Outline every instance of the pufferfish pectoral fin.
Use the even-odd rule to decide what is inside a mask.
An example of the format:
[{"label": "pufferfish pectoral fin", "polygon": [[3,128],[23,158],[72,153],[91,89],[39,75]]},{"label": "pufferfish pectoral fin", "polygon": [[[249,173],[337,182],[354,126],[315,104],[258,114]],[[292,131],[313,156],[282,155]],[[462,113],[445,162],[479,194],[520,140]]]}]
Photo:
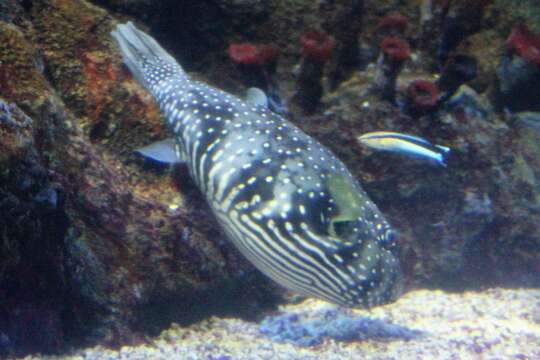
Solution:
[{"label": "pufferfish pectoral fin", "polygon": [[181,159],[177,150],[176,144],[174,138],[169,138],[148,145],[134,150],[139,153],[145,157],[159,162],[173,164],[181,163],[186,162]]}]

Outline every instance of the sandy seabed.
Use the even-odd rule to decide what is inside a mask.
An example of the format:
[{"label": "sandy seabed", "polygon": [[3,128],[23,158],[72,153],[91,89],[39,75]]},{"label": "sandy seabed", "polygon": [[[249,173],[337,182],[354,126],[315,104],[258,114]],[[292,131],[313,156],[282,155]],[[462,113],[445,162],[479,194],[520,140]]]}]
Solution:
[{"label": "sandy seabed", "polygon": [[80,350],[70,356],[29,356],[24,359],[100,359],[195,359],[218,360],[253,359],[388,359],[540,359],[540,289],[508,289],[494,288],[480,292],[451,293],[429,290],[419,290],[408,293],[395,303],[375,308],[369,311],[340,309],[320,301],[309,299],[299,304],[283,306],[260,323],[248,322],[240,319],[215,317],[189,327],[172,326],[148,344],[137,346],[126,346],[116,351],[98,347]]}]

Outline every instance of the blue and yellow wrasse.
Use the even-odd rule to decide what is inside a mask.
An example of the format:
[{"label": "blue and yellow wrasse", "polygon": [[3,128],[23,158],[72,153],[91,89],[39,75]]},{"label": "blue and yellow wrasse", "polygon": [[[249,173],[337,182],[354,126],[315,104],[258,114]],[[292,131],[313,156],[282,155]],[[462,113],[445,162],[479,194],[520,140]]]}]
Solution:
[{"label": "blue and yellow wrasse", "polygon": [[119,25],[111,34],[119,45],[125,62],[137,80],[155,97],[175,138],[139,149],[141,153],[161,161],[172,162],[185,161],[191,176],[204,195],[223,229],[235,245],[260,271],[287,288],[345,306],[371,306],[391,301],[400,293],[402,278],[392,229],[384,217],[343,164],[327,149],[281,116],[268,110],[259,90],[250,92],[258,101],[248,101],[190,78],[176,61],[151,37],[138,29],[131,23]]},{"label": "blue and yellow wrasse", "polygon": [[446,166],[445,160],[450,151],[450,148],[439,145],[435,145],[422,138],[406,134],[394,132],[386,132],[381,131],[377,132],[369,132],[358,137],[358,141],[363,144],[374,149],[386,151],[390,151],[404,153],[426,158],[431,159],[443,166]]}]

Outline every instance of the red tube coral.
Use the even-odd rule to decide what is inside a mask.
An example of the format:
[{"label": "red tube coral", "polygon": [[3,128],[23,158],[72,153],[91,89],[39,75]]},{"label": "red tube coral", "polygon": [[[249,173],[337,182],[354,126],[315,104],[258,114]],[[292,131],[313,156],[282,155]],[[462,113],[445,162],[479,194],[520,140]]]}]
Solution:
[{"label": "red tube coral", "polygon": [[404,62],[409,58],[411,54],[410,47],[407,41],[397,36],[387,36],[382,41],[380,45],[381,53],[377,62],[377,69],[374,84],[374,90],[379,93],[382,99],[394,102],[395,98],[396,80]]},{"label": "red tube coral", "polygon": [[432,82],[425,80],[415,80],[408,85],[407,92],[407,104],[409,112],[416,115],[423,114],[434,108],[437,104],[439,91],[437,85]]},{"label": "red tube coral", "polygon": [[315,111],[323,94],[323,90],[322,81],[325,63],[332,55],[335,46],[335,42],[333,38],[324,32],[312,31],[303,34],[300,39],[303,56],[297,80],[296,89],[295,93],[292,98],[292,103],[296,104],[305,112],[310,113]]},{"label": "red tube coral", "polygon": [[243,64],[254,64],[258,62],[258,54],[257,47],[250,43],[242,43],[238,44],[230,44],[228,50],[228,54],[231,59],[236,63]]},{"label": "red tube coral", "polygon": [[494,95],[494,100],[498,109],[508,109],[513,112],[532,111],[539,111],[540,107],[538,100],[540,97],[540,36],[531,32],[525,24],[519,24],[514,26],[511,33],[506,42],[506,52],[502,57],[500,62],[496,70],[498,87]]},{"label": "red tube coral", "polygon": [[401,62],[409,58],[411,54],[410,47],[407,41],[399,37],[395,36],[389,36],[384,38],[380,46],[383,53],[390,58],[395,61]]},{"label": "red tube coral", "polygon": [[256,45],[249,43],[242,43],[234,44],[234,43],[229,45],[228,52],[229,57],[237,64],[252,65],[262,65],[272,60],[276,59],[279,55],[279,49],[273,45],[265,44]]},{"label": "red tube coral", "polygon": [[300,41],[303,48],[303,52],[304,56],[307,56],[320,59],[321,60],[327,60],[330,58],[335,47],[335,42],[333,38],[329,35],[323,32],[313,31],[302,34]]},{"label": "red tube coral", "polygon": [[540,66],[540,36],[533,34],[525,24],[519,24],[514,26],[512,31],[506,42],[506,46],[508,50],[517,53],[517,54],[530,62]]},{"label": "red tube coral", "polygon": [[399,13],[391,13],[381,18],[378,22],[375,29],[375,33],[392,34],[399,34],[404,33],[408,25],[408,19],[403,15]]}]

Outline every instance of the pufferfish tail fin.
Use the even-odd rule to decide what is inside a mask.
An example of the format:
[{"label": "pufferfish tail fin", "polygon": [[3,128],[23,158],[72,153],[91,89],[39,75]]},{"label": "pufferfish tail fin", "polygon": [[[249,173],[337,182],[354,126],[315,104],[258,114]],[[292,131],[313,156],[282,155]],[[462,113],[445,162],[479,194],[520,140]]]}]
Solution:
[{"label": "pufferfish tail fin", "polygon": [[161,82],[170,78],[175,77],[177,82],[178,77],[188,77],[184,71],[174,58],[151,37],[138,29],[131,21],[124,24],[120,24],[110,33],[120,47],[124,62],[128,67],[136,79],[155,95],[160,95],[156,93]]}]

